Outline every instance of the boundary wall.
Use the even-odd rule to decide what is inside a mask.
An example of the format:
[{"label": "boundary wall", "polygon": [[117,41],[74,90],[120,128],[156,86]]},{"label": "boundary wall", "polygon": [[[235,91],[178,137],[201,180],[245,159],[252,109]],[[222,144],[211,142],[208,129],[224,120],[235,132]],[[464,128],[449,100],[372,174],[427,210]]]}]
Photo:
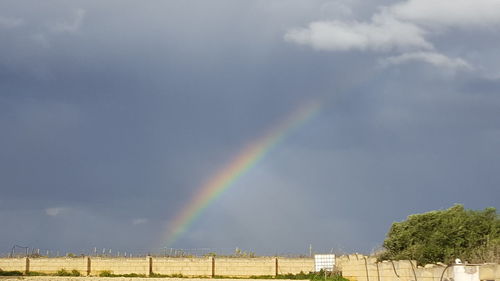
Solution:
[{"label": "boundary wall", "polygon": [[157,274],[168,275],[176,275],[180,274],[188,276],[213,276],[213,264],[214,258],[210,257],[204,258],[172,258],[166,257],[162,258],[160,257],[158,258],[153,258],[152,267],[152,272]]},{"label": "boundary wall", "polygon": [[[351,255],[340,256],[336,258],[336,266],[337,270],[341,271],[344,277],[352,281],[453,281],[457,279],[454,275],[454,271],[452,267],[448,267],[444,264],[428,264],[424,266],[417,266],[416,261],[411,260],[389,261],[377,262],[376,258],[357,254]],[[491,280],[500,281],[500,265],[496,264],[481,264],[483,265],[465,266],[471,273],[479,271],[479,280]]]},{"label": "boundary wall", "polygon": [[[36,258],[27,259],[28,267],[21,271],[27,271],[42,272],[46,273],[51,274],[55,273],[61,269],[60,265],[63,264],[65,270],[69,271],[76,270],[84,275],[88,274],[88,267],[89,261],[88,257],[79,257],[77,258]],[[0,267],[1,269],[1,262]]]},{"label": "boundary wall", "polygon": [[148,256],[140,258],[118,258],[90,257],[60,258],[0,258],[0,270],[7,271],[20,271],[25,273],[34,272],[53,274],[62,269],[67,271],[78,270],[82,276],[97,276],[104,271],[119,275],[135,273],[148,276],[154,274],[168,275],[172,276],[179,275],[193,277],[214,277],[218,276],[229,277],[274,276],[282,274],[296,274],[302,272],[306,273],[314,271],[314,258],[308,258],[260,257],[250,258],[207,257],[199,258],[153,257]]},{"label": "boundary wall", "polygon": [[29,263],[28,265],[29,260],[25,258],[3,258],[1,259],[0,260],[0,269],[4,271],[18,271],[25,272],[29,267]]}]

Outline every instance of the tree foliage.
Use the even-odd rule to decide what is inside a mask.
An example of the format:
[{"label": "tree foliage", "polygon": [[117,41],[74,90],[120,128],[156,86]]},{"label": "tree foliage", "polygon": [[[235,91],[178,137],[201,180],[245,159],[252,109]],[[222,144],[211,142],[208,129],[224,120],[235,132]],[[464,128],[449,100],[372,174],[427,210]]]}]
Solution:
[{"label": "tree foliage", "polygon": [[463,205],[456,205],[448,209],[410,215],[405,221],[393,223],[383,244],[384,252],[378,257],[383,260],[388,259],[398,260],[403,259],[410,259],[415,260],[420,264],[440,262],[451,263],[456,257],[471,262],[498,262],[500,255],[500,218],[495,208],[487,208],[481,211],[463,209]]}]

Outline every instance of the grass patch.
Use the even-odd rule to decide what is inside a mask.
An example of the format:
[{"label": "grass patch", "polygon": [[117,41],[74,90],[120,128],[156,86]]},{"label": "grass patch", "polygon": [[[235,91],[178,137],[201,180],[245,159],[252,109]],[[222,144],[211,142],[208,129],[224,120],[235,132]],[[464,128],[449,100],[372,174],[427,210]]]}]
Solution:
[{"label": "grass patch", "polygon": [[[216,279],[275,279],[282,280],[286,279],[291,280],[299,280],[322,281],[349,281],[348,279],[344,278],[338,273],[325,272],[321,271],[316,273],[312,272],[308,273],[301,272],[297,274],[284,274],[275,276],[267,275],[262,275],[246,277],[216,276],[212,278]],[[192,276],[186,276],[180,273],[167,275],[155,273],[153,273],[149,276],[142,274],[133,273],[125,274],[115,274],[110,271],[101,271],[98,276],[101,277],[127,277],[131,278],[136,277],[147,278],[145,277],[156,278],[192,278]],[[26,275],[28,276],[81,276],[80,272],[73,270],[69,272],[63,269],[54,274],[49,274],[38,272],[30,272]],[[17,271],[0,271],[0,276],[22,276],[24,273]],[[196,278],[205,278],[210,279],[211,277],[205,276],[200,276]],[[13,274],[11,275],[5,275],[7,274]]]},{"label": "grass patch", "polygon": [[[142,277],[140,278],[149,277],[144,274],[131,273],[127,274],[114,274],[110,271],[103,271],[99,273],[99,277]],[[159,276],[150,276],[153,277],[161,277]]]},{"label": "grass patch", "polygon": [[297,274],[283,274],[275,276],[269,275],[261,275],[246,277],[217,276],[214,276],[214,279],[276,279],[299,280],[322,281],[350,281],[343,277],[338,273],[334,273],[328,272],[321,271],[319,272],[313,272],[307,273],[301,272]]},{"label": "grass patch", "polygon": [[0,269],[0,276],[21,276],[24,274],[20,271],[4,271]]},{"label": "grass patch", "polygon": [[148,277],[144,274],[141,274],[131,273],[129,274],[123,274],[119,276],[122,277],[143,277],[141,278]]},{"label": "grass patch", "polygon": [[153,273],[148,277],[155,278],[164,278],[169,276],[157,273]]},{"label": "grass patch", "polygon": [[34,271],[30,271],[26,274],[24,275],[29,276],[47,276],[50,274],[39,272]]},{"label": "grass patch", "polygon": [[72,270],[71,272],[66,271],[65,269],[61,269],[55,273],[55,276],[69,276],[76,277],[81,276],[80,272],[76,270]]},{"label": "grass patch", "polygon": [[154,278],[211,278],[207,276],[201,276],[197,277],[193,276],[184,276],[184,275],[180,273],[176,273],[168,275],[156,273],[152,273],[149,277]]},{"label": "grass patch", "polygon": [[323,281],[350,281],[347,279],[342,277],[341,274],[328,272],[321,271],[319,272],[313,272],[307,273],[301,272],[297,274],[285,274],[274,276],[264,276],[266,275],[258,276],[250,276],[250,279],[277,279],[300,280]]},{"label": "grass patch", "polygon": [[111,271],[103,271],[99,273],[99,277],[115,277],[114,274],[113,275]]}]

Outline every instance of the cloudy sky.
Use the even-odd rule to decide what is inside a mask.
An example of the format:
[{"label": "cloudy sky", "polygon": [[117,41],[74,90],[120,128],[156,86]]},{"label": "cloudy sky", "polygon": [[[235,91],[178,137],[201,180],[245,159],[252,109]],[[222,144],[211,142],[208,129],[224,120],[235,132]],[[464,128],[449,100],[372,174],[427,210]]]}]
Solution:
[{"label": "cloudy sky", "polygon": [[500,53],[500,2],[496,0],[376,0],[276,0],[62,1],[26,1],[0,1],[0,253],[7,253],[14,244],[78,252],[97,247],[129,252],[163,248],[165,228],[205,183],[245,148],[298,108],[313,100],[321,103],[321,109],[313,118],[294,130],[209,206],[171,247],[224,249],[237,247],[261,253],[306,253],[310,245],[317,251],[369,252],[380,246],[391,223],[402,220],[410,214],[445,208],[461,202],[467,208],[500,207]]}]

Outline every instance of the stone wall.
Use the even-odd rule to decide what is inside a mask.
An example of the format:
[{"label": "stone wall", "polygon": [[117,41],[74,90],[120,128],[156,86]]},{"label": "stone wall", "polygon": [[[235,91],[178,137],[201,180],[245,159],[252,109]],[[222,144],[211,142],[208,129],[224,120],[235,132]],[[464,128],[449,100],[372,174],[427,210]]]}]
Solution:
[{"label": "stone wall", "polygon": [[[151,273],[166,275],[175,275],[179,274],[189,277],[212,277],[220,276],[229,277],[274,276],[278,274],[298,273],[303,272],[307,273],[314,270],[314,258],[289,258],[275,257],[241,258],[210,257],[200,258],[171,258],[157,257],[123,258],[78,257],[76,258],[0,258],[0,269],[5,271],[38,272],[51,274],[63,269],[68,271],[77,270],[83,275],[97,276],[104,271],[109,271],[114,274],[128,274],[133,273],[145,275],[151,275]],[[415,261],[392,261],[377,262],[375,258],[361,255],[348,255],[336,257],[336,268],[342,272],[343,276],[353,281],[453,281],[455,276],[453,268],[440,264],[422,266],[417,266]],[[485,264],[476,266],[468,266],[467,270],[478,271],[480,280],[491,280],[500,281],[500,264]]]},{"label": "stone wall", "polygon": [[485,264],[480,267],[479,275],[481,280],[493,280],[500,281],[500,265],[498,264]]},{"label": "stone wall", "polygon": [[181,274],[184,276],[203,276],[208,277],[212,276],[212,267],[213,259],[212,257],[204,258],[152,258],[152,272],[156,274],[168,275]]},{"label": "stone wall", "polygon": [[49,273],[55,273],[63,268],[67,271],[77,270],[83,275],[88,275],[88,269],[89,257],[80,257],[78,258],[29,258],[29,271]]},{"label": "stone wall", "polygon": [[283,274],[297,274],[301,272],[307,273],[313,271],[314,271],[314,259],[308,258],[278,258],[278,274],[282,275]]},{"label": "stone wall", "polygon": [[129,274],[133,273],[140,274],[149,275],[150,271],[150,257],[144,257],[140,258],[91,258],[90,267],[90,275],[98,275],[104,271],[109,271],[113,274]]},{"label": "stone wall", "polygon": [[232,276],[236,277],[241,276],[252,276],[265,275],[274,276],[276,273],[276,258],[265,257],[263,258],[217,258],[215,261],[215,275],[220,276]]},{"label": "stone wall", "polygon": [[314,258],[291,258],[269,257],[247,258],[211,257],[199,258],[178,258],[156,257],[129,258],[77,257],[73,258],[0,258],[0,269],[5,271],[38,272],[52,274],[62,269],[67,271],[78,270],[82,276],[97,276],[104,271],[108,271],[113,274],[119,275],[132,273],[144,275],[158,274],[165,275],[180,275],[192,277],[211,277],[215,276],[234,277],[265,276],[274,276],[278,274],[296,273],[303,272],[308,273],[314,269]]},{"label": "stone wall", "polygon": [[[441,276],[443,281],[450,281],[454,280],[454,271],[452,267],[448,267],[443,264],[429,264],[422,267],[417,265],[415,261],[406,260],[396,261],[389,261],[377,262],[375,258],[362,255],[347,255],[336,258],[336,268],[342,272],[342,275],[352,281],[441,281]],[[485,265],[467,266],[468,270],[473,271],[479,271],[479,276],[480,280],[491,280],[500,281],[500,265],[496,264],[483,264]]]},{"label": "stone wall", "polygon": [[4,258],[0,258],[0,269],[4,271],[17,271],[24,272],[26,271],[27,263],[28,260],[25,258],[10,258],[6,259]]},{"label": "stone wall", "polygon": [[[167,278],[169,279],[161,278],[148,278],[134,277],[130,278],[120,277],[70,277],[48,276],[24,276],[21,280],[32,281],[167,281],[207,281],[207,279],[197,278],[188,278],[190,279],[182,278]],[[225,278],[223,279],[213,279],[211,280],[230,281],[255,281],[255,279],[235,279]],[[2,277],[0,280],[5,281],[21,281],[20,277]],[[261,281],[272,280],[270,279],[258,279]],[[286,281],[285,279],[281,281]]]}]

